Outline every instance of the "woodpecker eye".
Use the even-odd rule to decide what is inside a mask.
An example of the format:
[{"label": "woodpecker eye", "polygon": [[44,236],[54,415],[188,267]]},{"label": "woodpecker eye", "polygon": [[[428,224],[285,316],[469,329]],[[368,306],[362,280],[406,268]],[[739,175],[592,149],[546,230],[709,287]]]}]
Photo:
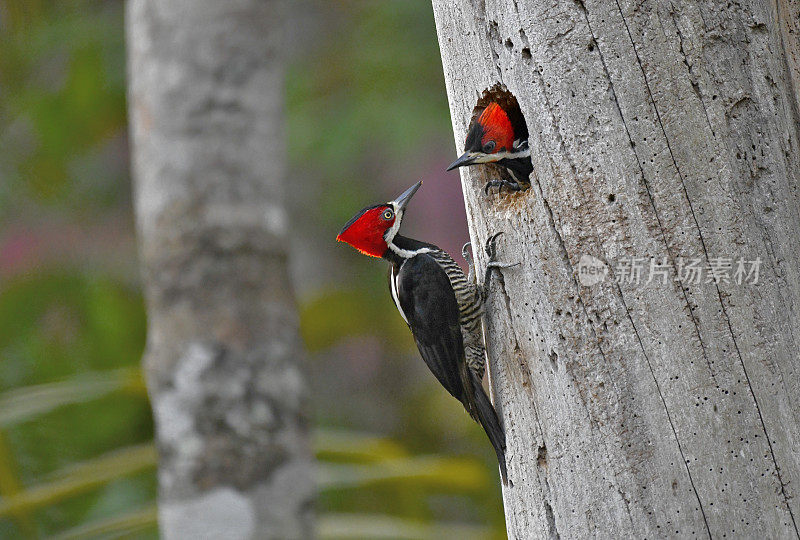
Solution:
[{"label": "woodpecker eye", "polygon": [[495,140],[491,140],[484,144],[482,149],[483,153],[484,153],[488,154],[493,152],[496,146]]},{"label": "woodpecker eye", "polygon": [[394,217],[394,213],[392,209],[387,209],[383,214],[383,219],[388,221]]}]

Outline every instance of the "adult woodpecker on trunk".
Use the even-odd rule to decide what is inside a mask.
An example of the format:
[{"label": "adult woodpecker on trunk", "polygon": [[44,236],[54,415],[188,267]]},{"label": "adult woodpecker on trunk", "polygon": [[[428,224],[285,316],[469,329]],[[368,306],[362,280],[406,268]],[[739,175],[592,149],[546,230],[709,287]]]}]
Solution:
[{"label": "adult woodpecker on trunk", "polygon": [[485,356],[481,318],[492,270],[512,266],[496,262],[494,244],[498,234],[492,236],[487,243],[488,264],[483,286],[476,282],[470,261],[470,280],[446,252],[434,245],[401,236],[398,232],[407,205],[423,182],[418,182],[393,201],[364,208],[347,223],[337,237],[367,255],[386,259],[390,264],[389,280],[390,292],[399,312],[410,328],[422,358],[435,376],[448,392],[461,402],[467,411],[485,430],[496,452],[503,482],[507,482],[505,455],[505,435],[492,404],[482,387],[481,381],[484,371]]},{"label": "adult woodpecker on trunk", "polygon": [[515,98],[509,94],[503,100],[490,102],[472,122],[466,138],[464,153],[446,169],[449,170],[464,166],[487,163],[495,163],[505,168],[513,180],[504,179],[492,180],[487,183],[484,190],[487,194],[490,187],[506,188],[513,191],[527,190],[530,186],[529,175],[533,170],[528,143],[528,133],[524,119]]}]

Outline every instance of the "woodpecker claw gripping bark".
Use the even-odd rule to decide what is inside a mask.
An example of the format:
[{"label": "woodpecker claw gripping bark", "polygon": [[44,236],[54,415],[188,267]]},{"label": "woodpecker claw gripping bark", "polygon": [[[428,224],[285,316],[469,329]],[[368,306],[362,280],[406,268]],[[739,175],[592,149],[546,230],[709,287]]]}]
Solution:
[{"label": "woodpecker claw gripping bark", "polygon": [[496,255],[496,241],[498,237],[505,233],[501,231],[492,235],[487,239],[484,250],[487,256],[491,261]]},{"label": "woodpecker claw gripping bark", "polygon": [[500,193],[504,187],[508,190],[514,192],[521,191],[524,189],[522,185],[517,182],[513,182],[508,180],[501,179],[499,180],[491,180],[485,184],[484,189],[484,193],[488,196],[489,190],[493,187],[498,187],[498,193]]},{"label": "woodpecker claw gripping bark", "polygon": [[[485,368],[485,351],[481,321],[488,280],[479,285],[473,281],[472,256],[467,258],[471,268],[469,279],[448,254],[435,245],[404,237],[398,233],[407,204],[421,185],[419,181],[393,201],[364,208],[348,222],[337,237],[366,255],[383,258],[390,263],[389,286],[395,305],[411,330],[421,356],[433,374],[451,395],[460,401],[467,411],[484,429],[496,453],[503,482],[508,483],[505,456],[505,435],[495,410],[481,383]],[[508,266],[495,260],[497,233],[491,236],[485,247],[489,258],[486,280],[491,271]],[[467,257],[468,242],[462,251]]]},{"label": "woodpecker claw gripping bark", "polygon": [[484,277],[483,290],[484,300],[488,295],[491,280],[492,270],[496,271],[501,269],[514,267],[519,265],[519,263],[509,263],[501,262],[496,260],[496,239],[505,233],[501,231],[491,235],[487,240],[484,249],[488,259]]},{"label": "woodpecker claw gripping bark", "polygon": [[472,256],[471,247],[471,242],[466,242],[462,248],[462,255],[467,263],[468,267],[468,273],[467,278],[470,283],[474,283],[475,275],[474,261]]}]

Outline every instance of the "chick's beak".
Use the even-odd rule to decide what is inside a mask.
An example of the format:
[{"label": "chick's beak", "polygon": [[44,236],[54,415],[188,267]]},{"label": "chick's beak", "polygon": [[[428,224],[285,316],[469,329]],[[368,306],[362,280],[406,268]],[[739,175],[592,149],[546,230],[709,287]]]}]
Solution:
[{"label": "chick's beak", "polygon": [[474,163],[475,157],[473,153],[469,152],[465,152],[465,153],[452,163],[446,170],[449,171],[459,167],[470,165]]}]

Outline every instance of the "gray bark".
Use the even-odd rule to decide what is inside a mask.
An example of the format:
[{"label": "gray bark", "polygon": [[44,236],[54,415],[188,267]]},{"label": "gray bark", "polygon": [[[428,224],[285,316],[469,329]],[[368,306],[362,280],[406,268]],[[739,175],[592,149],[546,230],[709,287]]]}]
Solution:
[{"label": "gray bark", "polygon": [[283,66],[281,30],[285,5],[276,1],[242,0],[177,2],[166,0],[129,0],[127,16],[130,85],[129,96],[132,129],[136,208],[149,322],[145,368],[154,413],[159,454],[159,519],[164,538],[307,538],[312,532],[311,505],[314,489],[305,413],[304,386],[297,364],[300,351],[295,302],[289,281],[285,244],[287,220],[284,210]]},{"label": "gray bark", "polygon": [[[528,123],[534,168],[530,192],[486,197],[479,189],[490,175],[484,168],[461,169],[472,243],[480,246],[489,233],[503,230],[500,258],[522,264],[504,271],[504,282],[493,285],[487,308],[488,350],[494,396],[507,428],[510,486],[504,489],[508,533],[513,538],[647,537],[686,536],[793,538],[798,536],[800,473],[800,215],[797,190],[800,183],[800,54],[800,5],[796,0],[690,3],[581,0],[433,0],[456,143],[459,151],[479,92],[500,81],[517,96]],[[584,253],[611,264],[625,257],[666,258],[671,283],[618,283],[609,278],[593,286],[582,286],[577,268]],[[673,282],[681,258],[743,257],[763,260],[758,284]]]}]

